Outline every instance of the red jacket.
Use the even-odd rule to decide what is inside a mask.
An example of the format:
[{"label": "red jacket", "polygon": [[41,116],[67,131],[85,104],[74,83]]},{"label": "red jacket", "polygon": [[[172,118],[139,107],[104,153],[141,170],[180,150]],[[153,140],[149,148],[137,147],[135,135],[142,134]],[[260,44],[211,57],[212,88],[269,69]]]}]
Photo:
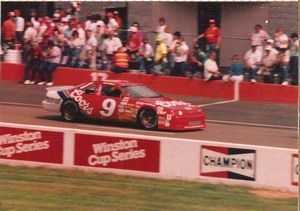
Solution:
[{"label": "red jacket", "polygon": [[2,28],[4,39],[4,40],[13,41],[15,39],[16,33],[16,27],[14,22],[10,19],[6,20],[3,24]]}]

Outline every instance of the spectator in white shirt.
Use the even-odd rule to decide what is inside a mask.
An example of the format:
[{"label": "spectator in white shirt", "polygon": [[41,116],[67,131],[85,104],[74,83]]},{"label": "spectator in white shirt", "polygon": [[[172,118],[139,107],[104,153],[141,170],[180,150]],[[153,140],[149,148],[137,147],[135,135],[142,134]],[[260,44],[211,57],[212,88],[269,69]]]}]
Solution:
[{"label": "spectator in white shirt", "polygon": [[261,61],[262,57],[262,55],[261,51],[257,50],[256,45],[252,45],[251,48],[246,53],[244,57],[244,63],[246,68],[248,69],[249,73],[249,81],[255,83],[256,81],[255,76],[257,72],[260,68]]},{"label": "spectator in white shirt", "polygon": [[83,45],[79,37],[79,35],[78,31],[74,30],[72,34],[72,38],[68,41],[68,43],[70,47],[71,55],[71,59],[70,63],[71,67],[78,67],[79,65],[80,59],[80,55],[82,51]]},{"label": "spectator in white shirt", "polygon": [[[52,86],[53,84],[52,77],[55,70],[60,64],[61,60],[61,56],[62,54],[61,49],[54,45],[54,41],[52,40],[48,40],[47,44],[48,46],[46,51],[44,54],[45,62],[41,65],[39,69],[40,73],[40,81],[38,84],[38,85],[42,85],[46,84],[48,86]],[[47,74],[47,79],[46,81],[45,74]]]},{"label": "spectator in white shirt", "polygon": [[[103,56],[103,60],[108,61],[110,64],[112,60],[114,52],[116,52],[121,46],[122,48],[122,43],[120,39],[119,38],[114,36],[114,32],[113,31],[109,31],[108,38],[104,40],[103,45],[103,51],[104,55]],[[106,67],[103,69],[107,69],[107,65]]]},{"label": "spectator in white shirt", "polygon": [[165,28],[167,27],[165,18],[161,17],[160,19],[159,17],[158,23],[159,21],[159,25],[154,32],[158,34],[159,35],[163,35],[164,31],[165,33]]},{"label": "spectator in white shirt", "polygon": [[273,68],[275,67],[277,59],[277,55],[271,52],[272,48],[271,46],[266,46],[265,49],[264,55],[262,59],[260,71],[259,69],[258,74],[262,74],[263,75],[263,79],[264,83],[274,83],[274,81]]},{"label": "spectator in white shirt", "polygon": [[263,48],[264,42],[268,40],[270,37],[268,33],[262,28],[262,25],[258,24],[256,24],[253,32],[250,37],[251,41],[251,45],[255,45],[257,46],[257,50],[260,50],[263,54]]},{"label": "spectator in white shirt", "polygon": [[23,42],[25,45],[28,44],[32,43],[32,42],[37,40],[37,31],[33,26],[32,22],[27,22],[26,25],[27,27],[24,34],[23,41]]},{"label": "spectator in white shirt", "polygon": [[140,71],[145,72],[148,74],[150,73],[150,69],[152,61],[153,61],[153,57],[154,55],[152,46],[149,43],[148,39],[146,38],[144,38],[142,44],[139,49],[139,63],[140,63],[139,67]]},{"label": "spectator in white shirt", "polygon": [[209,53],[209,56],[207,60],[205,61],[204,66],[204,80],[206,81],[217,80],[221,80],[222,78],[220,73],[219,70],[218,66],[216,62],[217,56],[216,52],[213,51]]},{"label": "spectator in white shirt", "polygon": [[97,40],[93,34],[91,30],[87,30],[86,33],[86,39],[87,37],[86,43],[84,47],[84,51],[83,56],[84,54],[84,59],[88,60],[90,64],[89,67],[92,69],[96,69],[96,56],[97,44],[98,46]]},{"label": "spectator in white shirt", "polygon": [[15,14],[15,18],[16,30],[16,34],[17,42],[20,43],[22,42],[24,33],[25,26],[25,22],[24,18],[20,16],[21,14],[21,13],[19,9],[16,9],[14,10]]},{"label": "spectator in white shirt", "polygon": [[119,28],[119,24],[117,22],[114,18],[114,17],[113,13],[110,12],[106,14],[107,19],[108,17],[107,30],[110,31],[115,31]]},{"label": "spectator in white shirt", "polygon": [[284,29],[278,28],[276,31],[275,36],[274,34],[275,40],[275,46],[278,51],[285,50],[288,48],[289,43],[289,39],[288,35],[285,34],[283,30]]},{"label": "spectator in white shirt", "polygon": [[173,76],[180,76],[184,77],[185,75],[185,70],[188,56],[188,52],[189,48],[183,38],[181,37],[180,32],[176,32],[173,34],[179,34],[179,35],[176,40],[174,40],[171,48],[172,50],[174,62],[174,66],[171,71],[170,75]]}]

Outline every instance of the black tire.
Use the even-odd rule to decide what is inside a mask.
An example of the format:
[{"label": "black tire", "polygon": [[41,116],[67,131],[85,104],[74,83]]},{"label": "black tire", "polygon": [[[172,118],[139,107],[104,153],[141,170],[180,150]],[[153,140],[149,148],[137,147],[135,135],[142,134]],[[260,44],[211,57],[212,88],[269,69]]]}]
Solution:
[{"label": "black tire", "polygon": [[80,111],[78,106],[76,102],[72,100],[67,100],[63,102],[61,108],[61,114],[64,120],[70,122],[77,121],[80,116]]},{"label": "black tire", "polygon": [[140,111],[138,115],[138,122],[139,126],[143,128],[144,129],[149,129],[149,130],[153,129],[157,129],[158,125],[158,119],[156,111],[150,108],[145,108]]}]

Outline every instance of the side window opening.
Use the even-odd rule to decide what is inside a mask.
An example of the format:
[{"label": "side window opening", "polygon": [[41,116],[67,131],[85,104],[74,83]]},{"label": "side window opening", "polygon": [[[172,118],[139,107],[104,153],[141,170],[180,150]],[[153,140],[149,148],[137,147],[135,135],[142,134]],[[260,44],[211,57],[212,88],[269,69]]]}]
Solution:
[{"label": "side window opening", "polygon": [[96,85],[93,84],[93,85],[87,87],[83,89],[83,90],[85,94],[94,94],[96,89]]},{"label": "side window opening", "polygon": [[101,95],[104,96],[108,96],[112,97],[121,98],[122,94],[121,90],[118,88],[114,86],[110,85],[103,85],[101,91]]}]

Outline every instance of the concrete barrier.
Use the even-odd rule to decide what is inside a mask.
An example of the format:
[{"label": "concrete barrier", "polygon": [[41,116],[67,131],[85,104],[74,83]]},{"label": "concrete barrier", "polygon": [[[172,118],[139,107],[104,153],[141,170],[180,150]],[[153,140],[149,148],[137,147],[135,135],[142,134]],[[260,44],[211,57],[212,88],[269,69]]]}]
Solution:
[{"label": "concrete barrier", "polygon": [[[107,74],[107,79],[129,80],[127,81],[142,83],[159,92],[182,95],[229,99],[235,99],[245,101],[268,102],[297,104],[298,96],[298,86],[285,86],[273,84],[254,83],[242,82],[236,89],[233,82],[214,81],[208,82],[198,79],[194,79],[178,77],[164,76],[157,76],[145,74],[140,74],[126,73],[118,74],[108,71],[98,71],[87,69],[64,68],[60,67],[55,70],[53,80],[56,85],[75,85],[96,79],[104,73]],[[23,81],[24,71],[24,65],[7,63],[0,63],[1,67],[1,73],[0,80]],[[239,99],[235,97],[239,95]]]},{"label": "concrete barrier", "polygon": [[298,183],[298,155],[296,149],[290,149],[249,145],[215,142],[204,140],[195,140],[159,137],[123,133],[101,132],[75,129],[5,123],[0,123],[0,163],[4,164],[51,167],[60,168],[74,168],[78,169],[157,178],[170,179],[197,180],[220,184],[232,184],[263,188],[270,188],[296,192]]}]

